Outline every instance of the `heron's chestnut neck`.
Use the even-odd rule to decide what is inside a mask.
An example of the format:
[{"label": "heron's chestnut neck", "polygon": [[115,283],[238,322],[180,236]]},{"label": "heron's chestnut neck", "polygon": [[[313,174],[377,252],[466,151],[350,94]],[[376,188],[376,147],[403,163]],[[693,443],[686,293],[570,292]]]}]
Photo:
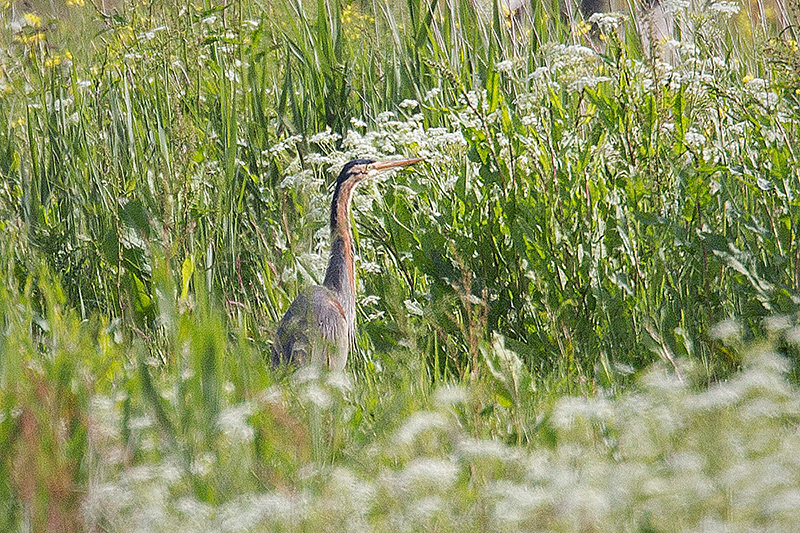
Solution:
[{"label": "heron's chestnut neck", "polygon": [[354,336],[355,318],[355,288],[354,247],[350,222],[350,205],[353,191],[358,180],[352,179],[338,182],[334,193],[331,208],[330,224],[331,238],[331,252],[323,284],[335,293],[344,311],[350,334]]}]

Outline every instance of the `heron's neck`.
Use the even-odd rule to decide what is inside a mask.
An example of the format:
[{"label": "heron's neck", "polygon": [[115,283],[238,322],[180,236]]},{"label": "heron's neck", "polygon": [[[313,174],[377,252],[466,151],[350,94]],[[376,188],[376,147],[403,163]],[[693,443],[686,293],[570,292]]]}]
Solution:
[{"label": "heron's neck", "polygon": [[337,296],[344,311],[351,335],[354,334],[355,316],[355,282],[354,259],[354,247],[350,222],[350,204],[355,183],[345,181],[336,187],[332,201],[330,223],[331,237],[331,253],[323,285],[333,291]]}]

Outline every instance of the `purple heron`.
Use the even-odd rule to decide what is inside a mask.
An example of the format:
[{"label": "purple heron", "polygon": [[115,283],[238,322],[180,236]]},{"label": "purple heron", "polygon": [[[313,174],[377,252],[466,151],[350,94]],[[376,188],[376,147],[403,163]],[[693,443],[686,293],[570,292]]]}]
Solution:
[{"label": "purple heron", "polygon": [[353,191],[359,183],[384,171],[420,162],[422,158],[409,159],[377,162],[369,159],[356,159],[346,163],[337,179],[331,206],[330,217],[331,251],[323,284],[310,287],[300,293],[291,304],[278,325],[272,349],[272,361],[275,366],[286,363],[296,366],[311,365],[342,372],[355,339],[356,295],[354,260],[354,247],[350,219],[350,208]]}]

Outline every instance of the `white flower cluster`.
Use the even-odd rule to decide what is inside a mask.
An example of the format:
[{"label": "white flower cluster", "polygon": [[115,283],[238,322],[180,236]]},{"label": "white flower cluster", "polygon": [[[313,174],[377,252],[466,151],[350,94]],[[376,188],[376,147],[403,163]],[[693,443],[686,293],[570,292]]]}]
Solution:
[{"label": "white flower cluster", "polygon": [[[536,524],[563,531],[617,531],[621,515],[632,528],[704,530],[753,530],[768,520],[774,531],[790,531],[800,520],[796,486],[800,468],[800,438],[794,422],[800,414],[800,391],[786,379],[787,361],[772,352],[757,352],[745,358],[745,369],[733,378],[700,391],[664,368],[655,368],[642,379],[639,391],[619,397],[564,397],[548,410],[549,445],[514,446],[490,437],[477,437],[464,428],[456,411],[469,397],[460,387],[447,387],[435,393],[439,411],[416,410],[396,423],[394,433],[376,438],[352,460],[349,452],[329,466],[310,460],[297,470],[299,490],[278,489],[244,493],[216,504],[201,502],[188,490],[191,475],[213,480],[216,473],[230,480],[231,468],[240,468],[243,475],[251,471],[252,431],[247,420],[259,406],[226,406],[219,418],[231,438],[222,453],[198,452],[188,472],[179,460],[168,457],[156,465],[98,472],[98,479],[90,485],[83,509],[89,524],[100,523],[117,531],[157,530],[184,531],[230,531],[336,527],[361,529],[422,530],[433,525],[477,529],[489,522],[501,530],[521,530]],[[328,413],[328,424],[343,412],[339,428],[347,427],[349,382],[335,385],[310,375],[294,379],[300,405]],[[772,320],[770,327],[789,341],[800,336],[789,320]],[[260,409],[291,409],[288,397],[280,395]],[[93,408],[108,411],[109,401],[98,398]],[[739,330],[720,325],[727,340]]]},{"label": "white flower cluster", "polygon": [[[587,88],[594,88],[600,83],[610,81],[610,77],[599,75],[598,70],[600,64],[596,53],[591,49],[584,46],[556,44],[546,50],[550,79],[554,80],[562,87],[571,92],[578,92]],[[533,74],[534,78],[541,77],[544,72],[536,70]]]},{"label": "white flower cluster", "polygon": [[247,443],[252,441],[254,437],[254,431],[252,427],[249,423],[249,418],[253,412],[253,408],[251,404],[247,403],[242,404],[229,407],[225,409],[219,414],[217,422],[219,428],[226,437],[233,443]]},{"label": "white flower cluster", "polygon": [[589,22],[592,23],[597,24],[603,33],[610,33],[616,31],[627,18],[623,13],[615,12],[598,12],[590,15]]},{"label": "white flower cluster", "polygon": [[762,78],[753,78],[745,83],[745,88],[748,93],[758,101],[760,105],[769,110],[773,109],[778,104],[778,95],[772,90],[768,81]]},{"label": "white flower cluster", "polygon": [[733,1],[724,1],[717,1],[709,3],[709,9],[715,12],[730,16],[738,14],[741,9],[740,3]]},{"label": "white flower cluster", "polygon": [[667,13],[674,13],[686,10],[690,8],[691,2],[690,0],[664,0],[661,4]]}]

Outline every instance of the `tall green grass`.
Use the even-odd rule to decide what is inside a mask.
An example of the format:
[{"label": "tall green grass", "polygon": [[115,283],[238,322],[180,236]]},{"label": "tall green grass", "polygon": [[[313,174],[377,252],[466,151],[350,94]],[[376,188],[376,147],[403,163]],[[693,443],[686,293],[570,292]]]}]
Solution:
[{"label": "tall green grass", "polygon": [[[481,11],[467,1],[258,3],[242,0],[223,3],[184,1],[121,4],[113,13],[86,6],[42,7],[36,17],[4,5],[0,11],[0,220],[3,287],[0,300],[0,526],[4,529],[163,529],[193,523],[197,529],[357,527],[402,527],[597,528],[664,529],[673,502],[697,501],[681,527],[727,522],[749,525],[791,519],[790,503],[793,462],[763,491],[751,495],[735,479],[755,480],[764,464],[793,450],[797,313],[800,278],[797,44],[790,28],[782,32],[748,12],[679,10],[675,39],[646,44],[635,30],[639,13],[597,18],[594,25],[565,23],[557,3],[538,2],[522,13],[506,13],[498,2]],[[302,286],[321,281],[327,252],[327,213],[332,176],[347,159],[421,154],[427,163],[360,189],[354,204],[359,276],[359,343],[344,381],[276,375],[266,364],[275,323]],[[679,426],[654,426],[654,449],[641,456],[624,443],[642,429],[636,405],[650,418],[681,418]],[[733,438],[764,445],[742,469],[713,462]],[[575,395],[597,412],[576,432],[567,412]],[[766,335],[784,358],[751,356],[744,346]],[[751,403],[766,410],[761,427],[742,415]],[[738,388],[767,375],[778,391]],[[615,494],[601,480],[632,471]],[[689,407],[716,393],[723,399],[703,412]],[[672,377],[648,378],[652,362]],[[681,489],[689,475],[698,492]],[[570,503],[575,486],[587,497]]]},{"label": "tall green grass", "polygon": [[[430,157],[429,175],[451,176],[438,183],[414,174],[396,179],[407,188],[381,187],[380,198],[362,225],[363,260],[381,266],[382,285],[365,293],[380,296],[388,285],[403,287],[393,303],[426,300],[425,350],[441,372],[468,373],[482,340],[497,331],[516,343],[528,362],[546,372],[561,365],[568,374],[592,374],[599,357],[638,368],[651,340],[680,353],[692,348],[712,373],[733,367],[716,356],[707,336],[709,325],[732,316],[748,318],[796,310],[797,256],[794,155],[794,82],[742,81],[775,68],[776,61],[792,61],[793,48],[776,36],[766,51],[747,29],[724,13],[694,19],[692,38],[664,44],[656,51],[673,59],[671,64],[644,55],[630,19],[619,18],[585,37],[558,22],[558,12],[534,12],[527,30],[497,8],[486,19],[466,3],[388,5],[290,4],[285,7],[238,2],[222,5],[131,6],[95,22],[85,8],[70,8],[76,20],[96,33],[89,46],[73,45],[68,22],[28,23],[8,37],[4,148],[8,213],[23,222],[30,240],[62,278],[70,301],[87,317],[98,309],[141,329],[151,327],[156,313],[149,248],[158,242],[175,277],[185,268],[202,268],[206,291],[225,301],[259,340],[270,338],[271,326],[301,284],[320,277],[320,241],[324,241],[325,167],[353,156],[406,151]],[[405,308],[381,300],[377,307],[387,319],[372,325],[372,337],[392,338],[383,332]],[[582,39],[599,50],[553,44],[555,38]]]},{"label": "tall green grass", "polygon": [[[7,217],[21,222],[33,247],[61,276],[69,300],[87,318],[96,310],[141,329],[152,328],[156,310],[151,275],[151,246],[162,248],[174,277],[184,269],[203,271],[205,290],[224,301],[260,342],[271,337],[271,326],[302,284],[320,277],[328,166],[356,155],[419,153],[430,158],[428,169],[395,179],[401,187],[383,186],[370,213],[359,212],[363,261],[381,268],[378,276],[364,276],[365,293],[382,297],[389,286],[402,288],[376,305],[383,318],[369,325],[370,338],[391,339],[408,300],[424,308],[422,344],[438,374],[471,372],[480,341],[500,332],[540,371],[595,376],[594,367],[603,361],[641,367],[652,343],[700,358],[712,373],[736,367],[707,339],[709,325],[732,316],[747,318],[751,330],[766,313],[795,312],[798,263],[794,120],[797,111],[793,80],[742,81],[768,71],[777,74],[776,61],[792,61],[793,48],[776,36],[766,51],[739,19],[722,13],[695,19],[692,37],[655,49],[673,63],[645,56],[631,20],[618,17],[605,28],[585,35],[560,23],[555,6],[538,5],[527,27],[498,7],[484,17],[467,3],[387,5],[321,3],[278,6],[236,2],[220,6],[192,4],[131,5],[98,21],[88,8],[69,8],[70,20],[23,24],[8,34],[4,147]],[[89,46],[74,40],[70,19],[93,31]],[[585,41],[599,50],[553,44],[562,38]]]},{"label": "tall green grass", "polygon": [[[125,343],[115,325],[100,321],[85,322],[64,306],[64,297],[54,287],[45,296],[47,311],[38,316],[26,295],[3,299],[4,343],[4,379],[0,407],[3,528],[128,531],[246,531],[367,529],[381,531],[463,528],[506,531],[545,527],[558,530],[638,531],[730,527],[790,530],[796,522],[798,388],[786,378],[787,362],[765,343],[743,349],[740,333],[732,322],[716,327],[714,336],[744,358],[743,370],[729,381],[706,386],[704,369],[684,358],[675,370],[664,363],[641,374],[636,386],[624,394],[563,395],[539,389],[543,384],[499,338],[480,354],[489,376],[462,385],[420,379],[414,364],[385,371],[376,382],[344,376],[316,376],[305,370],[284,378],[271,373],[244,337],[223,335],[228,318],[211,304],[198,313],[163,301],[160,319],[171,360],[155,360],[147,338]],[[798,327],[777,319],[766,324],[771,343],[798,345]],[[157,274],[159,291],[175,295],[178,291]]]}]

